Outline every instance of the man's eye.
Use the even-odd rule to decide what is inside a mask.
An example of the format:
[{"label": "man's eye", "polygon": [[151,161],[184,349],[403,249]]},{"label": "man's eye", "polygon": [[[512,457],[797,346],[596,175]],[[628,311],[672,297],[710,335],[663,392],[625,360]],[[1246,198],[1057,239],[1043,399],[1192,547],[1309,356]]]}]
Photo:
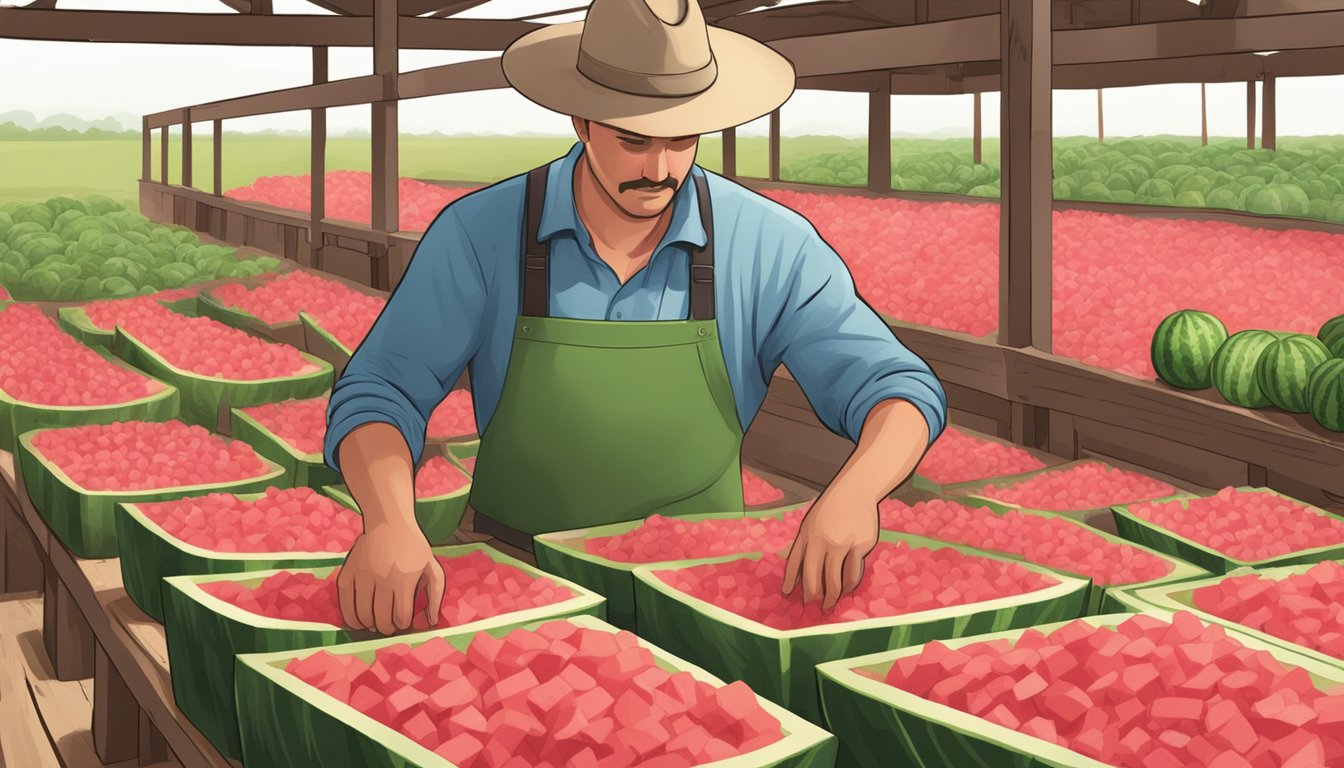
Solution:
[{"label": "man's eye", "polygon": [[645,142],[639,139],[634,139],[623,137],[621,137],[621,140],[626,143],[633,146],[643,146]]}]

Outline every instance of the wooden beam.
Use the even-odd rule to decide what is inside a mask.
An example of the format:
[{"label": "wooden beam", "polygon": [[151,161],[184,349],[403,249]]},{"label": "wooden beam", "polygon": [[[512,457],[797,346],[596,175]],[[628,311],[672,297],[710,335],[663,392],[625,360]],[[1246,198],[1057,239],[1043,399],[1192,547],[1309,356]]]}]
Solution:
[{"label": "wooden beam", "polygon": [[222,121],[217,119],[212,122],[213,130],[213,193],[216,195],[222,195]]},{"label": "wooden beam", "polygon": [[177,108],[152,114],[145,116],[151,129],[174,125],[179,125],[187,120],[189,113],[187,109],[183,108]]},{"label": "wooden beam", "polygon": [[220,2],[238,13],[250,13],[252,5],[251,0],[220,0]]},{"label": "wooden beam", "polygon": [[891,191],[891,171],[892,167],[891,148],[891,103],[890,78],[882,78],[882,84],[869,93],[868,150],[868,190],[875,192]]},{"label": "wooden beam", "polygon": [[373,49],[374,75],[391,83],[392,98],[373,102],[371,106],[372,125],[371,130],[372,209],[371,228],[385,232],[396,232],[399,228],[398,104],[395,98],[398,73],[399,34],[406,26],[399,24],[396,3],[375,3]]},{"label": "wooden beam", "polygon": [[883,73],[848,73],[842,74],[802,77],[796,78],[796,88],[807,90],[818,90],[842,92],[871,92],[877,85],[878,81],[884,77]]},{"label": "wooden beam", "polygon": [[151,166],[152,162],[151,133],[148,116],[142,117],[142,158],[141,181],[148,181],[152,179],[152,171]]},{"label": "wooden beam", "polygon": [[1266,74],[1263,80],[1262,93],[1262,127],[1261,148],[1272,150],[1276,149],[1276,78],[1274,74]]},{"label": "wooden beam", "polygon": [[1185,57],[1272,50],[1285,51],[1339,46],[1344,45],[1344,10],[1247,18],[1179,20],[1158,24],[1061,31],[1054,33],[1055,65],[1062,65]]},{"label": "wooden beam", "polygon": [[192,148],[192,123],[189,117],[182,125],[181,172],[182,187],[193,187]]},{"label": "wooden beam", "polygon": [[812,35],[776,40],[767,44],[792,61],[798,77],[982,60],[998,57],[999,25],[997,14],[910,26],[857,31],[826,35]]},{"label": "wooden beam", "polygon": [[973,163],[977,165],[982,164],[982,98],[981,93],[977,92],[973,94]]},{"label": "wooden beam", "polygon": [[729,178],[735,178],[737,174],[737,155],[736,126],[727,128],[722,131],[722,175]]},{"label": "wooden beam", "polygon": [[780,129],[780,110],[777,109],[770,113],[768,136],[768,161],[769,179],[773,181],[780,181],[781,142]]},{"label": "wooden beam", "polygon": [[403,99],[510,87],[504,76],[499,57],[455,63],[405,72],[398,74],[397,95]]},{"label": "wooden beam", "polygon": [[[310,114],[310,201],[307,255],[300,262],[309,262],[303,265],[321,269],[320,251],[323,246],[323,231],[322,220],[325,216],[325,156],[327,136],[326,108],[314,107]],[[329,56],[327,47],[313,47],[312,52],[312,72],[314,85],[328,82],[329,68]]]},{"label": "wooden beam", "polygon": [[169,159],[169,127],[165,125],[160,128],[160,141],[161,169],[160,182],[166,185],[170,184],[168,175]]},{"label": "wooden beam", "polygon": [[1201,83],[1201,146],[1207,146],[1208,142],[1208,125],[1207,94],[1207,88],[1205,83]]},{"label": "wooden beam", "polygon": [[324,83],[301,86],[199,105],[192,108],[193,118],[207,120],[226,119],[309,109],[357,105],[395,98],[395,86],[385,78],[375,74]]},{"label": "wooden beam", "polygon": [[1033,346],[1047,352],[1051,347],[1051,315],[1052,109],[1050,0],[1002,0],[1002,65],[1005,99],[1001,109],[1000,310],[999,343],[1011,347]]},{"label": "wooden beam", "polygon": [[1103,88],[1096,89],[1098,132],[1098,139],[1099,143],[1104,143],[1104,118],[1103,95]]},{"label": "wooden beam", "polygon": [[501,19],[418,18],[402,16],[398,21],[398,35],[401,47],[407,49],[463,50],[478,51],[502,51],[517,39],[530,32],[549,26],[541,23]]},{"label": "wooden beam", "polygon": [[[483,4],[487,0],[457,0],[451,3],[444,0],[398,0],[399,13],[403,16],[422,16],[432,14],[437,17],[449,16]],[[372,16],[374,0],[308,0],[314,4],[339,14],[355,16]]]},{"label": "wooden beam", "polygon": [[1254,81],[1247,81],[1247,104],[1246,108],[1247,118],[1246,126],[1247,130],[1246,138],[1247,144],[1247,149],[1255,149],[1255,143],[1256,101],[1256,90]]},{"label": "wooden beam", "polygon": [[272,0],[250,0],[251,10],[251,14],[268,15],[273,14]]}]

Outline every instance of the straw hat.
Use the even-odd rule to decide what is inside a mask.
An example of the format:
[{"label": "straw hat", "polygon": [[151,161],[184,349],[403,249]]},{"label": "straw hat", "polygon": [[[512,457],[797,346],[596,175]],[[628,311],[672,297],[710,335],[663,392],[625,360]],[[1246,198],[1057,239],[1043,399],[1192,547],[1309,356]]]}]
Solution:
[{"label": "straw hat", "polygon": [[791,62],[767,46],[744,35],[706,25],[698,0],[593,0],[584,22],[550,25],[519,38],[503,53],[502,64],[506,80],[526,98],[551,110],[584,118],[648,136],[671,137],[711,133],[752,121],[777,109],[791,96],[796,78]]}]

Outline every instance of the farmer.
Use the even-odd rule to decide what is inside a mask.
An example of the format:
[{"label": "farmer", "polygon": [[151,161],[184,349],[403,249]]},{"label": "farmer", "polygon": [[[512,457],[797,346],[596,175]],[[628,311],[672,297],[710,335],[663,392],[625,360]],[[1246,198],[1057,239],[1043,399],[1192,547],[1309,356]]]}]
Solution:
[{"label": "farmer", "polygon": [[410,627],[418,589],[427,589],[429,621],[436,622],[445,577],[413,515],[413,470],[422,454],[428,416],[468,368],[481,441],[470,498],[477,529],[530,550],[533,534],[642,518],[742,509],[739,447],[779,364],[786,364],[827,428],[856,442],[858,447],[802,520],[780,589],[828,608],[858,585],[878,535],[877,502],[906,479],[945,423],[945,393],[932,372],[857,295],[851,275],[837,254],[801,215],[695,164],[698,137],[757,119],[779,107],[793,93],[794,68],[771,49],[744,36],[707,25],[695,0],[593,0],[585,22],[549,26],[518,39],[502,56],[508,83],[533,102],[571,116],[578,140],[564,158],[466,195],[443,209],[427,230],[387,306],[332,389],[325,442],[325,462],[342,473],[365,517],[338,581],[342,614],[349,626],[389,633]]}]

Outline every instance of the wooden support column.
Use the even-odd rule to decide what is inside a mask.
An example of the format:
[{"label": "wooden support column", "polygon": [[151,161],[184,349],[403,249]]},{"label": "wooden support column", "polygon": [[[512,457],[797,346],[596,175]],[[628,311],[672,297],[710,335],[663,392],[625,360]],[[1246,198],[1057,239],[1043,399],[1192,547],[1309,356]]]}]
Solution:
[{"label": "wooden support column", "polygon": [[1099,143],[1104,143],[1104,118],[1103,95],[1103,89],[1097,88],[1097,121],[1098,139]]},{"label": "wooden support column", "polygon": [[973,160],[974,164],[978,165],[982,163],[982,94],[978,91],[973,94],[974,99],[973,114]]},{"label": "wooden support column", "polygon": [[1262,128],[1261,147],[1272,150],[1276,149],[1276,79],[1274,74],[1266,73],[1263,80]]},{"label": "wooden support column", "polygon": [[[392,233],[399,229],[398,168],[398,123],[397,102],[393,100],[380,100],[372,103],[372,229]],[[398,3],[377,3],[374,8],[374,74],[392,82],[394,94],[398,70]],[[376,284],[376,288],[387,288]]]},{"label": "wooden support column", "polygon": [[999,343],[1012,347],[1033,346],[1048,353],[1051,349],[1052,73],[1051,0],[1001,0],[1001,54],[1003,102],[1001,116],[1000,312]]},{"label": "wooden support column", "polygon": [[1247,149],[1255,149],[1256,96],[1255,81],[1247,81],[1247,104],[1246,108],[1247,118],[1246,126],[1247,130],[1246,138],[1247,142]]},{"label": "wooden support column", "polygon": [[874,192],[887,192],[891,190],[891,77],[883,76],[879,85],[869,95],[868,150],[868,190]]},{"label": "wooden support column", "polygon": [[171,755],[166,740],[163,735],[154,725],[145,710],[139,709],[138,738],[138,762],[140,766],[156,765],[169,759]]},{"label": "wooden support column", "polygon": [[189,114],[182,124],[181,177],[181,186],[189,188],[193,186],[192,171],[192,126]]},{"label": "wooden support column", "polygon": [[103,763],[108,764],[129,760],[137,757],[139,750],[139,707],[131,691],[102,648],[98,646],[96,652],[94,678],[94,697],[91,729],[96,753]]},{"label": "wooden support column", "polygon": [[142,117],[142,158],[141,181],[148,181],[152,179],[152,151],[151,130],[149,127],[149,121],[147,116]]},{"label": "wooden support column", "polygon": [[780,181],[780,110],[777,109],[770,113],[768,137],[769,181]]},{"label": "wooden support column", "polygon": [[1208,143],[1207,96],[1207,83],[1201,83],[1201,145],[1206,147]]},{"label": "wooden support column", "polygon": [[222,120],[217,119],[213,121],[213,195],[222,196]]},{"label": "wooden support column", "polygon": [[[310,145],[310,211],[308,235],[308,248],[306,254],[301,253],[299,263],[303,266],[321,269],[321,250],[323,246],[323,238],[321,221],[325,215],[325,153],[327,134],[325,108],[313,108],[311,112]],[[312,50],[313,83],[320,84],[328,81],[328,47],[315,45]]]},{"label": "wooden support column", "polygon": [[160,144],[161,154],[160,183],[166,185],[169,183],[168,176],[169,154],[168,143],[169,145],[169,127],[166,125],[160,128]]},{"label": "wooden support column", "polygon": [[735,178],[737,174],[737,157],[736,126],[727,128],[722,131],[722,175],[729,178]]},{"label": "wooden support column", "polygon": [[[43,634],[44,645],[57,680],[63,681],[80,680],[95,676],[94,657],[95,642],[92,629],[76,604],[70,592],[57,575],[54,566],[48,561],[45,566]],[[52,547],[61,546],[53,541]]]}]

